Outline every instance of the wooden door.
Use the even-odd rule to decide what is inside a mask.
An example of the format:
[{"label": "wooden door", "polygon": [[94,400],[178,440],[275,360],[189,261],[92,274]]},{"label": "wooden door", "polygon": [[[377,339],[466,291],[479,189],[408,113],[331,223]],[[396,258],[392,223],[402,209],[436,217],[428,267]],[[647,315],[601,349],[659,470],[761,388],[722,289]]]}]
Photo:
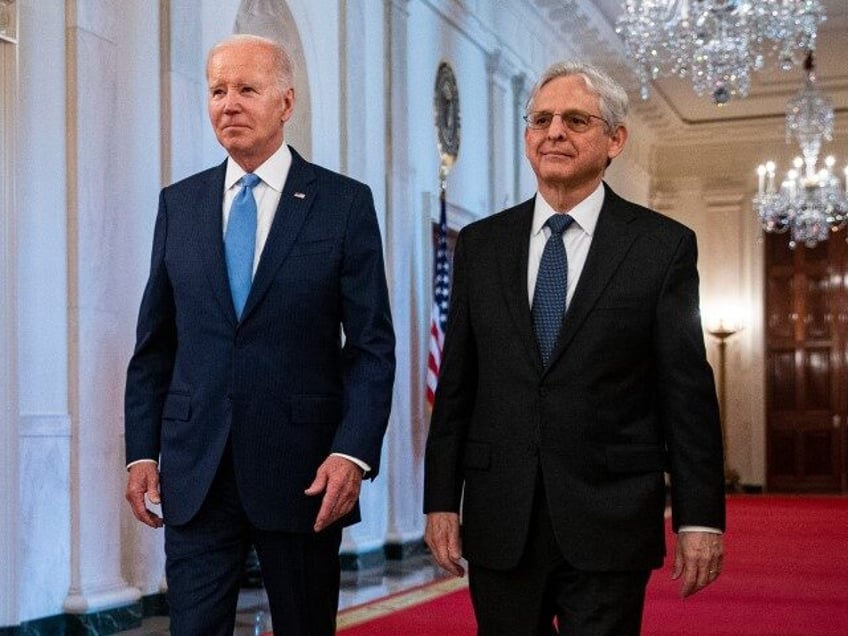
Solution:
[{"label": "wooden door", "polygon": [[846,408],[848,376],[848,299],[848,254],[843,231],[812,249],[800,246],[793,251],[789,249],[787,235],[766,235],[766,384],[767,486],[770,491],[831,492],[846,492]]}]

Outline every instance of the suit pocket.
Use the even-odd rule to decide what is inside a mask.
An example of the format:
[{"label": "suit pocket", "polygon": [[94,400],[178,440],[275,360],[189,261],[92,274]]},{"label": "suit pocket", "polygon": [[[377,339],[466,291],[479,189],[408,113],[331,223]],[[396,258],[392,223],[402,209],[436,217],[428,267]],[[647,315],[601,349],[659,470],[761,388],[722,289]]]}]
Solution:
[{"label": "suit pocket", "polygon": [[191,396],[187,394],[169,393],[166,397],[163,407],[162,418],[169,420],[177,420],[186,421],[190,419],[191,413]]},{"label": "suit pocket", "polygon": [[291,423],[327,423],[334,424],[340,421],[342,417],[342,401],[336,397],[302,395],[293,397],[291,405]]},{"label": "suit pocket", "polygon": [[488,443],[468,441],[466,445],[463,460],[463,464],[465,468],[480,470],[489,470],[491,461],[491,447]]},{"label": "suit pocket", "polygon": [[625,445],[620,446],[611,446],[606,449],[606,463],[609,471],[615,473],[634,473],[663,472],[665,465],[665,454],[661,446],[655,445]]}]

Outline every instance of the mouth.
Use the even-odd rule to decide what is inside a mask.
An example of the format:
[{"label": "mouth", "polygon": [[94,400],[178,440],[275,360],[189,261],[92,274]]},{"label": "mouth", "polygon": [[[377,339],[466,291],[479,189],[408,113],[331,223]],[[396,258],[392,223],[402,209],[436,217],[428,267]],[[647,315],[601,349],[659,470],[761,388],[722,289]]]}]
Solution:
[{"label": "mouth", "polygon": [[237,132],[250,129],[248,125],[242,124],[233,123],[229,123],[222,126],[221,130],[225,132]]},{"label": "mouth", "polygon": [[539,154],[541,154],[542,159],[563,160],[567,160],[573,158],[574,156],[573,154],[568,152],[562,151],[545,151]]}]

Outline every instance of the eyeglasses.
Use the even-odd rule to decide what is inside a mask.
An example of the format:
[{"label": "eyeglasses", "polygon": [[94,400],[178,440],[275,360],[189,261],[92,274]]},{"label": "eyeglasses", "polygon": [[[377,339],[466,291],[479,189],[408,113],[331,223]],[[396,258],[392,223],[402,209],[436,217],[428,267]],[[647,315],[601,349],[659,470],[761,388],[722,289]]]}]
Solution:
[{"label": "eyeglasses", "polygon": [[597,119],[603,122],[609,128],[609,124],[604,118],[581,111],[567,111],[561,112],[539,111],[534,111],[526,114],[523,118],[527,124],[527,127],[534,130],[547,130],[551,125],[555,117],[559,116],[563,124],[571,131],[577,133],[582,133],[588,130],[593,119]]}]

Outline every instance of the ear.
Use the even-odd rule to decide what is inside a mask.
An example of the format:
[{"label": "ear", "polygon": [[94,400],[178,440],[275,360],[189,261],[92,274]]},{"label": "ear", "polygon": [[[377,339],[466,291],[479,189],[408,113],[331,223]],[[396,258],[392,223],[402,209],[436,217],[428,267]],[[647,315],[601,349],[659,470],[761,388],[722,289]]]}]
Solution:
[{"label": "ear", "polygon": [[283,124],[289,120],[293,113],[295,101],[295,94],[294,87],[289,87],[283,95],[283,107],[280,120],[280,123]]},{"label": "ear", "polygon": [[620,124],[609,136],[608,157],[610,160],[618,156],[623,150],[629,133],[626,127]]}]

